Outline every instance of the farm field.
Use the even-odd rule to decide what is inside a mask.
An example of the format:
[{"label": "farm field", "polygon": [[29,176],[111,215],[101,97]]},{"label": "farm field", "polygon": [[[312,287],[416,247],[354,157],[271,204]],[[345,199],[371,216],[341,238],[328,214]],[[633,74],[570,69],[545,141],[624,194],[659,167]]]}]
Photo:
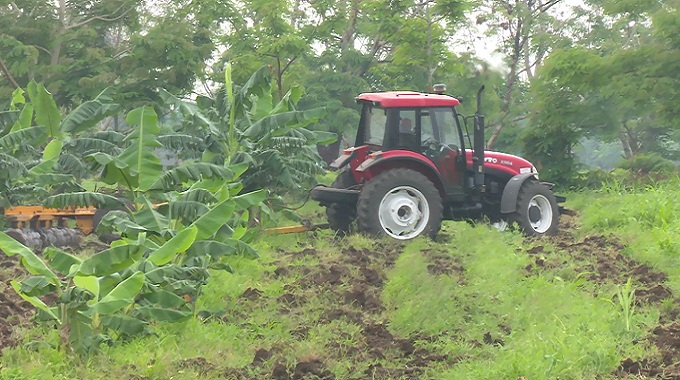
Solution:
[{"label": "farm field", "polygon": [[[420,239],[406,243],[354,235],[338,239],[328,230],[289,235],[263,235],[255,243],[260,259],[232,258],[228,260],[236,273],[215,272],[198,298],[195,317],[183,323],[153,325],[155,334],[110,346],[83,362],[54,348],[58,340],[56,331],[32,326],[32,308],[9,288],[8,281],[23,273],[13,257],[0,260],[0,347],[0,379],[198,379],[680,379],[680,331],[678,294],[680,282],[677,195],[672,182],[633,192],[613,186],[597,193],[570,194],[566,207],[577,211],[575,216],[562,215],[560,234],[546,239],[527,239],[517,233],[497,231],[484,225],[474,227],[464,223],[446,223],[436,241]],[[87,254],[102,247],[91,240],[83,247]],[[318,219],[322,210],[309,205],[305,211]]]}]

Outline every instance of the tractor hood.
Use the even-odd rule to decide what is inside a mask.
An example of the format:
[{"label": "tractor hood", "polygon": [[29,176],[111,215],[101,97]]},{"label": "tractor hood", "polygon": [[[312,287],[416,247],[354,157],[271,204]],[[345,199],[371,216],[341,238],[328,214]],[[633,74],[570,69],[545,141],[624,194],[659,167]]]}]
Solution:
[{"label": "tractor hood", "polygon": [[[523,158],[514,155],[491,151],[485,151],[484,168],[487,169],[498,170],[513,175],[529,173],[537,173],[537,171],[533,164]],[[466,160],[468,166],[472,166],[473,151],[466,148]]]}]

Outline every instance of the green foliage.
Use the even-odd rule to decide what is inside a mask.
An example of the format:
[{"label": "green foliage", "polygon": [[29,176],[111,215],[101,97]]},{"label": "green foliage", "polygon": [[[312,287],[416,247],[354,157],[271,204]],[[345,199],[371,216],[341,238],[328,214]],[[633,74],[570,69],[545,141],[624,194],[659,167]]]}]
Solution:
[{"label": "green foliage", "polygon": [[618,306],[620,307],[622,316],[624,320],[626,328],[626,332],[631,330],[631,321],[635,311],[636,298],[635,295],[635,290],[631,282],[631,278],[629,278],[624,286],[617,286],[616,291],[616,295],[618,302]]},{"label": "green foliage", "polygon": [[630,158],[630,159],[621,161],[618,166],[620,168],[629,170],[637,175],[644,175],[652,173],[665,174],[670,174],[678,170],[677,165],[671,161],[663,157],[656,153],[648,153],[646,154],[639,154]]},{"label": "green foliage", "polygon": [[[678,46],[667,32],[673,24],[677,2],[642,2],[594,1],[588,3],[592,10],[584,22],[589,30],[568,47],[553,50],[539,71],[539,77],[532,84],[535,100],[536,117],[533,124],[523,137],[525,151],[544,166],[555,181],[567,179],[576,168],[573,164],[572,147],[583,137],[620,142],[624,158],[635,161],[635,156],[642,155],[641,162],[650,169],[657,164],[643,155],[653,153],[667,159],[678,158],[677,131],[677,108],[668,102],[677,87],[678,67],[666,54],[677,55]],[[603,27],[608,22],[612,27]]]},{"label": "green foliage", "polygon": [[[271,73],[265,66],[253,73],[243,86],[232,88],[229,65],[226,71],[226,82],[214,98],[201,97],[195,104],[189,104],[167,93],[163,94],[167,104],[175,107],[184,117],[182,133],[203,137],[208,150],[203,155],[203,160],[221,165],[226,162],[244,165],[248,168],[242,176],[245,191],[264,188],[277,195],[290,191],[303,190],[313,182],[316,175],[322,173],[322,168],[316,148],[316,144],[328,144],[336,139],[335,134],[306,128],[326,114],[325,109],[321,108],[304,111],[297,110],[295,106],[301,94],[296,87],[288,91],[279,102],[275,102],[272,95],[273,88]],[[166,176],[181,174],[178,172],[169,172]],[[208,168],[206,162],[203,167]]]},{"label": "green foliage", "polygon": [[191,90],[197,78],[203,77],[204,61],[210,57],[213,49],[213,31],[199,27],[175,14],[168,6],[155,6],[152,13],[144,2],[136,0],[95,0],[85,2],[30,0],[4,4],[0,22],[3,26],[3,33],[0,37],[0,55],[7,69],[0,82],[0,99],[8,98],[14,87],[26,87],[32,79],[44,83],[55,96],[54,101],[60,107],[71,110],[110,86],[115,87],[117,101],[129,109],[142,103],[158,100],[157,92],[161,88],[184,94]]},{"label": "green foliage", "polygon": [[28,87],[28,99],[22,89],[15,90],[9,107],[11,111],[6,127],[0,135],[0,166],[5,169],[0,177],[0,206],[4,207],[21,202],[36,202],[53,193],[80,190],[75,180],[88,174],[88,170],[80,159],[73,152],[81,157],[93,150],[115,151],[115,147],[97,140],[89,139],[79,140],[79,136],[92,130],[100,122],[120,110],[119,105],[113,103],[108,89],[99,94],[94,100],[86,102],[72,111],[62,116],[51,93],[49,93],[44,85],[31,81]]},{"label": "green foliage", "polygon": [[[48,207],[93,206],[100,208],[121,208],[127,211],[112,211],[100,222],[100,228],[118,232],[124,237],[114,242],[110,248],[84,259],[51,248],[45,254],[46,262],[8,236],[0,233],[0,249],[10,255],[21,254],[24,267],[37,276],[12,285],[16,291],[44,314],[42,319],[53,320],[60,332],[62,347],[84,355],[97,352],[102,343],[148,332],[150,321],[182,321],[196,312],[193,302],[210,275],[209,269],[229,269],[228,265],[219,262],[223,256],[242,254],[257,258],[256,252],[241,239],[247,238],[248,209],[260,205],[266,194],[262,191],[237,195],[243,187],[237,185],[238,176],[246,169],[241,166],[226,167],[203,163],[188,163],[161,176],[160,164],[150,149],[160,146],[158,120],[153,108],[141,107],[127,113],[127,121],[134,129],[123,139],[118,141],[117,156],[94,151],[85,160],[98,170],[100,180],[124,189],[134,202],[133,207],[113,196],[94,192],[63,193],[48,197],[43,204]],[[57,305],[47,305],[37,297],[50,293],[55,294]],[[57,162],[59,151],[50,158]],[[155,206],[152,199],[162,203]]]}]

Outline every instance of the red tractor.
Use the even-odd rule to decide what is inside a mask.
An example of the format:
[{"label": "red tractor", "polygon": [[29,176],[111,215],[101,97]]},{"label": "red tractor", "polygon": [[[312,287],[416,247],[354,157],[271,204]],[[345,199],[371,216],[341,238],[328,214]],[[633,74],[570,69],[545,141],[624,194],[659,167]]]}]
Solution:
[{"label": "red tractor", "polygon": [[[439,232],[442,220],[487,220],[500,229],[515,223],[528,235],[542,235],[553,234],[557,231],[560,208],[557,203],[566,201],[564,197],[555,196],[552,191],[553,184],[539,181],[536,168],[527,160],[513,155],[484,150],[484,118],[480,110],[482,87],[477,94],[477,113],[471,117],[462,117],[455,108],[461,103],[457,98],[444,94],[443,85],[437,85],[434,93],[396,92],[364,93],[357,97],[357,102],[362,105],[361,116],[354,147],[343,150],[342,155],[331,164],[331,168],[340,172],[331,186],[316,186],[311,193],[311,197],[325,207],[330,228],[343,233],[349,231],[351,223],[356,219],[359,231],[375,235],[386,235],[396,239],[407,240],[422,235],[433,237]],[[474,118],[473,146],[468,132],[466,120]]]}]

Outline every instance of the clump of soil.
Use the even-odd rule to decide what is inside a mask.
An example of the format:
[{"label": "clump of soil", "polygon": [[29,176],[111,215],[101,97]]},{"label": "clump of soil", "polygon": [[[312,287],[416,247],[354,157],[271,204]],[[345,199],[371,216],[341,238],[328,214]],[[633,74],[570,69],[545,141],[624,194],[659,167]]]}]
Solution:
[{"label": "clump of soil", "polygon": [[561,225],[560,234],[550,238],[550,242],[557,248],[566,253],[568,257],[546,252],[544,245],[537,244],[525,251],[533,257],[534,262],[525,268],[530,275],[537,271],[548,269],[556,269],[570,266],[577,273],[583,274],[585,278],[596,284],[612,283],[617,284],[625,284],[630,277],[636,290],[636,301],[640,304],[659,304],[662,300],[672,297],[671,289],[661,284],[667,280],[666,274],[623,255],[626,246],[616,237],[599,234],[589,235],[577,240],[571,230],[577,226],[577,220],[573,216],[563,215],[560,220]]},{"label": "clump of soil", "polygon": [[251,301],[255,300],[261,297],[263,293],[261,290],[254,288],[248,288],[241,294],[240,298]]},{"label": "clump of soil", "polygon": [[176,363],[177,367],[181,369],[190,369],[195,371],[201,375],[204,376],[216,370],[217,366],[206,359],[202,357],[196,357],[182,360]]},{"label": "clump of soil", "polygon": [[16,257],[9,257],[0,251],[0,356],[5,348],[13,347],[20,343],[19,338],[15,333],[16,327],[29,325],[30,321],[34,314],[34,310],[32,306],[18,295],[11,286],[11,280],[16,280],[27,275],[27,272],[20,266]]},{"label": "clump of soil", "polygon": [[464,272],[464,268],[457,257],[437,253],[430,249],[426,249],[420,252],[428,259],[429,263],[427,269],[430,274],[438,275],[458,276],[462,283]]},{"label": "clump of soil", "polygon": [[276,380],[294,380],[298,379],[331,380],[335,379],[332,373],[327,369],[321,358],[314,358],[306,360],[300,361],[290,370],[282,363],[278,363],[272,368],[271,379]]},{"label": "clump of soil", "polygon": [[622,361],[617,371],[618,374],[630,374],[638,376],[641,378],[651,379],[676,380],[680,379],[680,322],[676,322],[663,326],[658,326],[652,330],[651,335],[646,338],[646,341],[656,346],[658,353],[657,357],[635,360],[627,358]]},{"label": "clump of soil", "polygon": [[[636,302],[639,307],[649,304],[657,305],[662,301],[673,297],[672,290],[663,283],[668,280],[666,274],[623,255],[625,245],[615,237],[598,234],[587,236],[579,240],[575,239],[571,229],[577,226],[577,218],[561,216],[561,232],[550,240],[556,247],[568,253],[570,257],[566,261],[548,253],[543,254],[545,249],[543,245],[537,245],[526,251],[534,257],[534,263],[526,268],[530,273],[541,268],[557,268],[569,265],[575,265],[574,271],[587,274],[586,278],[597,284],[611,283],[624,284],[631,278],[634,285]],[[673,308],[660,316],[660,325],[654,328],[649,336],[637,343],[654,345],[658,355],[637,360],[627,358],[621,361],[615,375],[622,378],[632,375],[646,379],[680,379],[680,322],[676,321],[680,313],[680,299],[676,299]]]}]

